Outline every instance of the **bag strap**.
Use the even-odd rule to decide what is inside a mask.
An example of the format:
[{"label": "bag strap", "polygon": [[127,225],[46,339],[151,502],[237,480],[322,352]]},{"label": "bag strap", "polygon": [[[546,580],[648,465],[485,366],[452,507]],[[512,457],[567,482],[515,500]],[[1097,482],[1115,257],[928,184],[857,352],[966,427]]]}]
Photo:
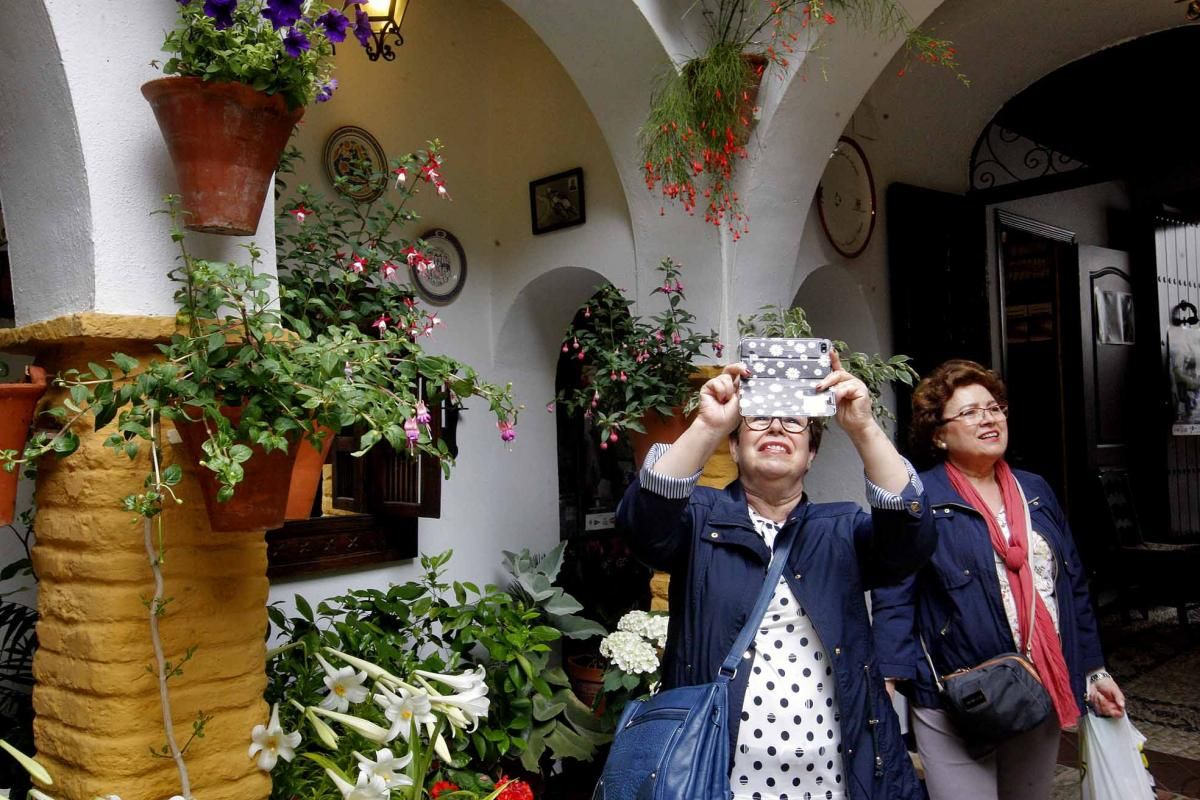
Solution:
[{"label": "bag strap", "polygon": [[730,652],[720,667],[718,680],[727,683],[735,676],[738,664],[749,646],[766,612],[776,587],[788,560],[793,543],[798,536],[811,504],[806,502],[793,532],[788,536],[776,539],[776,544],[767,574],[753,609],[735,640]]}]

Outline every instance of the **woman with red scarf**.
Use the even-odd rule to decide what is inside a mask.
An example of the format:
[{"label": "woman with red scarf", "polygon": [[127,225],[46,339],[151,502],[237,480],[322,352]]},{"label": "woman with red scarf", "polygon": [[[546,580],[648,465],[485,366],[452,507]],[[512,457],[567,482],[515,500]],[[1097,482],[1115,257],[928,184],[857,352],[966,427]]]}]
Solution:
[{"label": "woman with red scarf", "polygon": [[[912,444],[941,462],[921,475],[939,535],[933,558],[921,571],[897,585],[872,592],[874,633],[883,673],[912,703],[911,725],[923,763],[930,800],[1041,800],[1050,796],[1061,729],[1075,725],[1088,702],[1099,715],[1122,715],[1125,697],[1105,669],[1084,571],[1064,514],[1047,482],[1035,474],[1010,469],[1004,458],[1008,442],[1006,390],[998,375],[974,362],[954,359],[938,367],[920,383],[913,395]],[[975,667],[999,654],[1027,653],[1051,700],[1052,711],[1039,726],[985,747],[963,739],[942,707],[929,663],[942,675]]]}]

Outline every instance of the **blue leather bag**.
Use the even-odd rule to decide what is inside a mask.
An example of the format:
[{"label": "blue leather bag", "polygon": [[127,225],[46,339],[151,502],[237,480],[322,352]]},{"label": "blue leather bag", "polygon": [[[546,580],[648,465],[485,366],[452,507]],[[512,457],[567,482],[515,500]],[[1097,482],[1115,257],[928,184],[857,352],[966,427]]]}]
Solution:
[{"label": "blue leather bag", "polygon": [[728,685],[763,618],[786,563],[794,535],[778,543],[756,605],[722,665],[714,683],[673,688],[642,701],[628,703],[618,723],[609,755],[593,794],[593,800],[729,800],[731,793],[729,780]]}]

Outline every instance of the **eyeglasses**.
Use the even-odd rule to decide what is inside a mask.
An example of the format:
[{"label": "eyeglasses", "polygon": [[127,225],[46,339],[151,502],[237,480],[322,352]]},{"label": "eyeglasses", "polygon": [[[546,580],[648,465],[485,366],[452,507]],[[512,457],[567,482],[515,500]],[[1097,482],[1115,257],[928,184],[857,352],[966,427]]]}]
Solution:
[{"label": "eyeglasses", "polygon": [[980,425],[984,420],[985,415],[1007,418],[1009,410],[1008,404],[994,403],[985,407],[970,407],[949,418],[942,419],[939,424],[943,425],[957,420],[972,425]]},{"label": "eyeglasses", "polygon": [[770,428],[773,421],[777,419],[785,432],[796,434],[804,432],[811,422],[807,419],[800,419],[793,417],[752,416],[744,418],[744,423],[749,430],[756,431],[764,431]]}]

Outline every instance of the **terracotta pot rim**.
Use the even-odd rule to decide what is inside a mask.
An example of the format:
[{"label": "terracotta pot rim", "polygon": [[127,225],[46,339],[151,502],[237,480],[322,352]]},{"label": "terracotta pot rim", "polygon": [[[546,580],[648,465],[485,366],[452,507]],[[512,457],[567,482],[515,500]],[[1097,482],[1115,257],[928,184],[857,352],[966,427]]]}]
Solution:
[{"label": "terracotta pot rim", "polygon": [[9,397],[14,398],[18,397],[39,396],[47,390],[49,385],[45,369],[41,367],[30,365],[29,370],[29,381],[9,383],[0,383],[0,397]]},{"label": "terracotta pot rim", "polygon": [[152,103],[158,98],[171,93],[192,92],[204,92],[223,95],[242,95],[242,102],[248,99],[255,104],[281,106],[284,110],[301,116],[304,110],[303,106],[290,110],[285,99],[281,94],[269,94],[244,83],[235,81],[211,81],[195,76],[164,76],[144,83],[141,87],[142,95]]}]

